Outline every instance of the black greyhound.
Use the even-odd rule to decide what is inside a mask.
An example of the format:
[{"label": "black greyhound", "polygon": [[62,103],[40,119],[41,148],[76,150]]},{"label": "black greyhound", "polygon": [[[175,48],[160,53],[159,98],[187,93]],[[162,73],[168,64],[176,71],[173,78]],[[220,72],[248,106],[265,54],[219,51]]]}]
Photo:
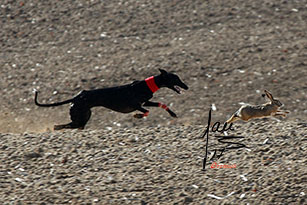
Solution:
[{"label": "black greyhound", "polygon": [[143,106],[160,107],[164,109],[173,117],[177,117],[175,113],[170,110],[167,106],[161,103],[148,101],[153,97],[153,93],[163,86],[171,89],[180,94],[180,87],[187,90],[188,86],[182,82],[178,76],[174,74],[161,69],[160,69],[160,74],[156,76],[152,76],[142,81],[136,81],[130,84],[115,87],[90,90],[84,90],[71,99],[57,103],[47,104],[41,104],[37,101],[38,93],[36,90],[34,102],[37,106],[46,107],[60,106],[61,105],[71,103],[70,111],[71,123],[60,125],[54,125],[54,130],[67,129],[75,129],[73,128],[83,129],[90,118],[91,114],[91,107],[102,106],[121,113],[129,113],[137,110],[143,112],[134,115],[134,117],[139,118],[146,117],[150,112],[142,107]]}]

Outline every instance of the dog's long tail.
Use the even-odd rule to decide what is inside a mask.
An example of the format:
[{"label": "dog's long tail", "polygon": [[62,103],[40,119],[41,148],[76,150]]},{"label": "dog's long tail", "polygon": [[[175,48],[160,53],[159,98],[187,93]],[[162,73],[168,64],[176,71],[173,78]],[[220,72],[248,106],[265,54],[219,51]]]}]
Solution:
[{"label": "dog's long tail", "polygon": [[37,106],[44,107],[51,107],[58,106],[66,104],[73,102],[73,99],[71,99],[60,102],[49,104],[42,104],[37,101],[38,96],[38,92],[36,90],[35,92],[35,96],[34,101]]}]

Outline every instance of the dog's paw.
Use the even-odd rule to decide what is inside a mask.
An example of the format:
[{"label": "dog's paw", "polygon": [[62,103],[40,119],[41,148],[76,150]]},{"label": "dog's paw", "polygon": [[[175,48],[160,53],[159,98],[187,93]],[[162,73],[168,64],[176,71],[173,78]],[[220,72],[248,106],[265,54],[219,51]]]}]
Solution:
[{"label": "dog's paw", "polygon": [[138,118],[139,119],[144,117],[144,114],[138,114],[140,113],[136,114],[135,113],[134,118]]},{"label": "dog's paw", "polygon": [[170,111],[169,112],[169,113],[172,117],[177,118],[177,116],[174,112]]}]

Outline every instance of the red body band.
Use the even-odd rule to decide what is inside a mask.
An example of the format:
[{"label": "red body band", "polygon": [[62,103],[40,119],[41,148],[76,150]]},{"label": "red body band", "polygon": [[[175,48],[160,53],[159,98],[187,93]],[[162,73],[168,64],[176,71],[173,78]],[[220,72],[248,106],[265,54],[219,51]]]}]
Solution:
[{"label": "red body band", "polygon": [[156,92],[159,88],[156,84],[154,80],[154,76],[152,76],[150,77],[145,79],[145,81],[147,85],[152,92],[152,93]]}]

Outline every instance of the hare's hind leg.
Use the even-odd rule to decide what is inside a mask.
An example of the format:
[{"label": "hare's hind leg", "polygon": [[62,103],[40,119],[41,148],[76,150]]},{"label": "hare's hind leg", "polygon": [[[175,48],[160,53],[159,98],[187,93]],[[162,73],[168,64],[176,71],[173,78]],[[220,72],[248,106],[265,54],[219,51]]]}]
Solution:
[{"label": "hare's hind leg", "polygon": [[275,114],[274,112],[274,116],[282,116],[284,119],[287,115],[288,113],[289,115],[290,111],[284,110],[278,110]]},{"label": "hare's hind leg", "polygon": [[228,124],[232,123],[241,119],[239,116],[238,117],[236,113],[234,114],[226,121]]},{"label": "hare's hind leg", "polygon": [[286,117],[286,113],[278,112],[274,114],[274,118],[276,116],[282,116],[284,119]]}]

